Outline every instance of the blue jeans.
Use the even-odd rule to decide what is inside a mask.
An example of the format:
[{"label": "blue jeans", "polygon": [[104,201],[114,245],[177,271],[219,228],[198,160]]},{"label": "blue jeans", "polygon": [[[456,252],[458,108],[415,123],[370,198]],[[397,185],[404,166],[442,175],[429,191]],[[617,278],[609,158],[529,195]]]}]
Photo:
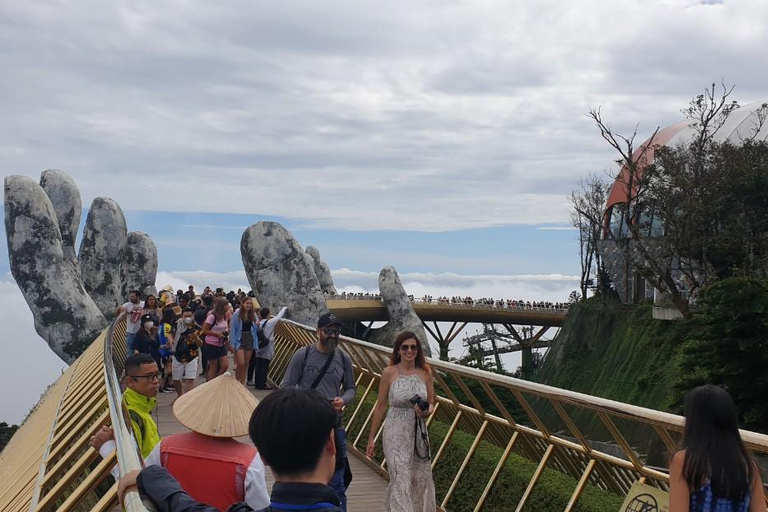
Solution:
[{"label": "blue jeans", "polygon": [[127,358],[134,354],[133,353],[133,344],[136,334],[137,333],[126,333],[127,354]]},{"label": "blue jeans", "polygon": [[[341,503],[341,511],[346,512],[347,508],[346,488],[344,482],[345,469],[343,467],[334,473],[329,485],[334,489]],[[336,427],[336,439],[338,443],[336,447],[337,451],[340,450],[344,459],[346,459],[347,455],[346,433],[344,427]]]}]

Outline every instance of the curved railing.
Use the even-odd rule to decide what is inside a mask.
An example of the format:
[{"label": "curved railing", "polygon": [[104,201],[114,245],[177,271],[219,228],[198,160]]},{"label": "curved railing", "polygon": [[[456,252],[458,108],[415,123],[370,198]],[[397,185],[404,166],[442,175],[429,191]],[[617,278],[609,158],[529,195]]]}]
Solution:
[{"label": "curved railing", "polygon": [[[684,420],[678,416],[516,379],[431,359],[437,397],[436,408],[428,423],[434,449],[432,461],[438,500],[443,510],[522,510],[526,505],[534,511],[542,497],[564,510],[616,510],[636,479],[659,489],[668,490],[667,455],[676,449]],[[120,317],[103,333],[49,390],[0,456],[0,511],[28,511],[113,510],[117,504],[116,485],[108,475],[118,460],[122,474],[142,465],[129,425],[123,418],[119,380],[125,353],[125,318]],[[386,459],[367,459],[364,452],[381,374],[387,364],[391,349],[344,337],[339,345],[352,357],[358,389],[357,400],[346,409],[345,420],[350,451],[386,477]],[[280,382],[290,359],[298,348],[316,342],[315,330],[290,321],[280,321],[276,330],[277,346],[269,377],[274,382]],[[103,460],[87,442],[101,427],[112,423],[118,449]],[[742,430],[742,437],[764,468],[768,447],[768,436]],[[126,509],[132,511],[148,510],[135,493],[128,493]],[[374,434],[380,454],[381,429]]]},{"label": "curved railing", "polygon": [[[124,364],[127,352],[126,331],[126,314],[124,313],[113,321],[106,333],[104,347],[104,371],[106,390],[108,398],[111,426],[114,433],[119,473],[121,478],[130,471],[143,469],[143,463],[132,430],[130,421],[127,421],[122,402],[122,392],[120,384],[120,379],[124,372]],[[142,512],[155,509],[150,502],[143,503],[136,489],[128,491],[125,495],[123,505],[126,512]]]},{"label": "curved railing", "polygon": [[[677,449],[684,418],[679,416],[491,373],[437,360],[429,360],[435,378],[436,410],[429,420],[430,432],[435,448],[432,460],[440,506],[444,509],[465,509],[479,511],[502,492],[508,491],[499,480],[501,474],[511,478],[515,472],[511,459],[533,461],[527,483],[502,510],[521,510],[531,502],[543,480],[562,481],[552,470],[563,475],[573,487],[566,497],[560,496],[564,511],[574,510],[585,492],[591,493],[590,500],[602,503],[616,503],[616,510],[634,482],[640,480],[653,487],[668,491],[666,463],[669,454]],[[342,336],[340,346],[352,357],[358,388],[357,400],[345,411],[349,450],[385,476],[386,460],[368,459],[364,454],[381,372],[387,365],[391,349]],[[269,372],[272,382],[280,382],[294,350],[317,341],[314,329],[283,320],[276,329],[277,350]],[[742,430],[743,439],[758,457],[763,458],[768,454],[768,436]],[[381,427],[374,437],[380,443]]]}]

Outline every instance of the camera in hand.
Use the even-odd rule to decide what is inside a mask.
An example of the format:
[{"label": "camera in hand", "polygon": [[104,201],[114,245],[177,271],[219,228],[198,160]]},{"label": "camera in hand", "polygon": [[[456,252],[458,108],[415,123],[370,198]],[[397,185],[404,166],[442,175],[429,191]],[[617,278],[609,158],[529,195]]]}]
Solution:
[{"label": "camera in hand", "polygon": [[428,410],[430,405],[429,402],[422,398],[420,395],[416,394],[408,401],[412,404],[418,406],[420,410],[424,411]]},{"label": "camera in hand", "polygon": [[223,333],[222,331],[222,339],[223,341],[227,341],[228,339],[229,333],[228,331],[224,331]]}]

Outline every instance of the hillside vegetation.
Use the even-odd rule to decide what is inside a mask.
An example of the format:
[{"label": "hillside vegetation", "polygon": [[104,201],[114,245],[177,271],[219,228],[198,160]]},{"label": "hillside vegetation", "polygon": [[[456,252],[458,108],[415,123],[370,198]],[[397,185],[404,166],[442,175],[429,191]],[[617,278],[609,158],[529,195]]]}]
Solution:
[{"label": "hillside vegetation", "polygon": [[666,322],[652,319],[651,304],[625,306],[613,301],[591,300],[574,305],[535,379],[541,383],[668,412],[676,397],[671,392],[672,386],[677,379],[677,352],[685,337],[687,329],[685,325],[677,322]]}]

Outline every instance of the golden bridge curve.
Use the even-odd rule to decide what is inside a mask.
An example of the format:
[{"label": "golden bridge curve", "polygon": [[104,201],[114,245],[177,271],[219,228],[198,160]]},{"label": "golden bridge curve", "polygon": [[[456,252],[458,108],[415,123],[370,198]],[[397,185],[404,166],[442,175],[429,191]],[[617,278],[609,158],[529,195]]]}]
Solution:
[{"label": "golden bridge curve", "polygon": [[[438,405],[428,424],[433,447],[432,463],[440,509],[456,511],[507,511],[538,510],[545,502],[551,510],[595,512],[618,511],[624,497],[637,479],[662,490],[669,488],[665,454],[676,449],[683,422],[679,416],[473,369],[432,359]],[[125,319],[121,317],[51,386],[0,456],[0,511],[111,510],[116,506],[116,486],[108,472],[119,460],[121,473],[140,467],[140,460],[131,434],[121,416],[118,377],[122,371],[121,355],[125,353]],[[363,454],[381,372],[387,364],[389,349],[344,336],[340,346],[352,356],[358,387],[358,398],[345,412],[350,453],[386,479],[386,460],[366,458]],[[277,352],[268,376],[274,382],[279,382],[294,351],[315,341],[314,328],[282,320],[276,330]],[[118,450],[103,461],[88,444],[89,437],[104,424],[113,425]],[[743,439],[763,463],[768,453],[768,436],[742,430]],[[129,494],[125,510],[134,511],[148,510],[135,492]],[[380,444],[381,429],[375,437]]]}]

